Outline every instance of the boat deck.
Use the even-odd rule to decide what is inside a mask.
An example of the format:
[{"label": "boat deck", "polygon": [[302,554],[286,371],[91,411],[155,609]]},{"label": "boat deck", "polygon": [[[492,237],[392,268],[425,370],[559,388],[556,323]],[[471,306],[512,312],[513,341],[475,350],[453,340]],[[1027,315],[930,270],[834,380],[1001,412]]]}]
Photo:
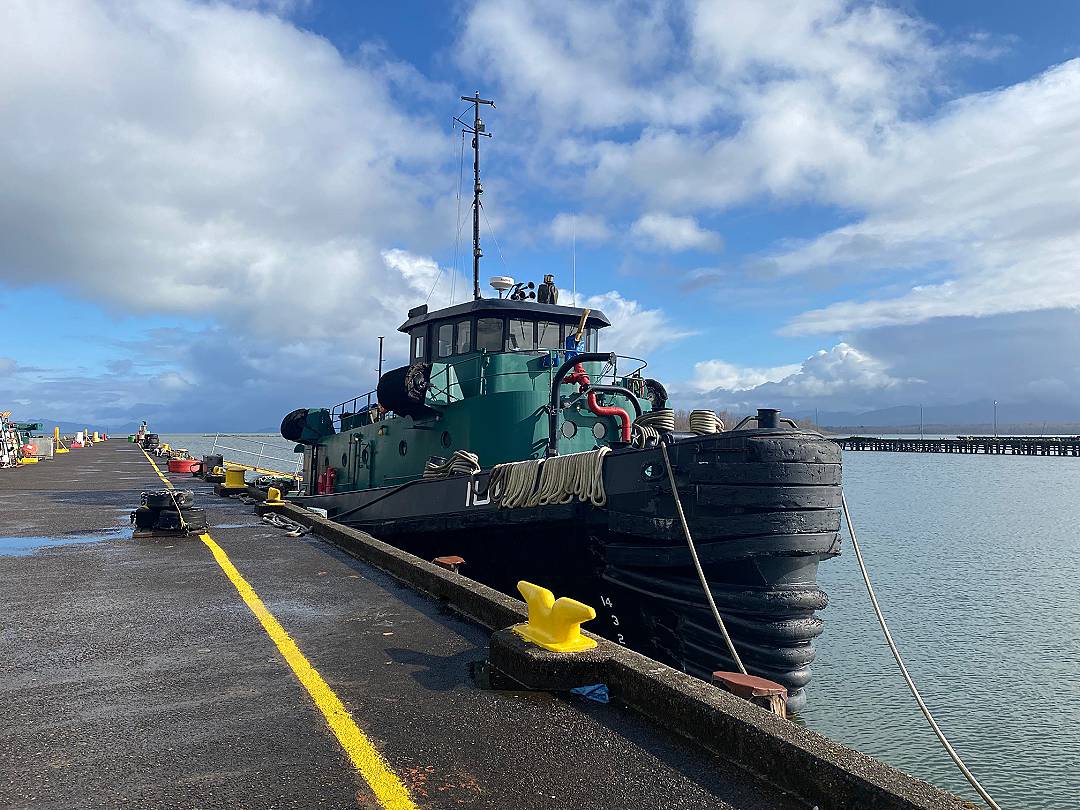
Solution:
[{"label": "boat deck", "polygon": [[[315,536],[292,538],[256,518],[251,507],[214,496],[210,486],[188,476],[168,476],[179,487],[192,489],[212,520],[209,534],[324,683],[330,697],[302,684],[290,662],[200,537],[132,539],[128,516],[143,490],[162,488],[158,475],[138,446],[114,440],[19,469],[0,471],[0,706],[0,807],[429,807],[542,807],[786,808],[807,807],[615,703],[605,705],[543,693],[483,690],[469,677],[470,662],[485,660],[490,633]],[[315,699],[340,699],[360,735],[346,751]],[[366,744],[379,752],[389,769],[380,776],[355,766]]]}]

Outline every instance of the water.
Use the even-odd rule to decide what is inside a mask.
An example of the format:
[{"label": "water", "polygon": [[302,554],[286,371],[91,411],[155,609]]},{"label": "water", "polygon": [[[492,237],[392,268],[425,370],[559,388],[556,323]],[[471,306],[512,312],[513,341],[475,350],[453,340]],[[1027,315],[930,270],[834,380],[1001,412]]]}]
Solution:
[{"label": "water", "polygon": [[[859,452],[844,454],[844,488],[879,600],[911,673],[943,730],[980,781],[1005,809],[1080,808],[1080,538],[1080,459]],[[820,566],[819,579],[831,600],[802,722],[813,729],[972,800],[977,798],[937,742],[903,683],[874,617],[847,537],[843,556]]]},{"label": "water", "polygon": [[75,544],[81,544],[120,539],[131,539],[133,532],[133,528],[122,528],[120,529],[94,533],[52,536],[18,536],[0,537],[0,556],[27,556],[40,549]]},{"label": "water", "polygon": [[174,448],[185,448],[192,457],[199,459],[215,451],[230,461],[257,466],[289,473],[293,472],[300,455],[293,452],[295,444],[284,439],[278,434],[163,434],[159,439]]}]

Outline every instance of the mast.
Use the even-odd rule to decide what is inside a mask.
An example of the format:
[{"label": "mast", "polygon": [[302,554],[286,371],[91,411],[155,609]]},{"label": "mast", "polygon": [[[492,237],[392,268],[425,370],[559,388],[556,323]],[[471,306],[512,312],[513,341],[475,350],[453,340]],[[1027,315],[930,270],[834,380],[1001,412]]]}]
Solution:
[{"label": "mast", "polygon": [[494,108],[494,101],[480,98],[478,90],[473,97],[461,96],[461,100],[471,103],[474,108],[474,118],[471,126],[458,117],[454,117],[462,126],[465,132],[473,134],[472,144],[474,155],[474,188],[473,211],[473,264],[474,300],[481,297],[479,277],[479,269],[480,259],[483,255],[480,245],[480,196],[483,191],[480,179],[480,159],[479,136],[491,137],[480,117],[479,109],[481,104],[489,105]]}]

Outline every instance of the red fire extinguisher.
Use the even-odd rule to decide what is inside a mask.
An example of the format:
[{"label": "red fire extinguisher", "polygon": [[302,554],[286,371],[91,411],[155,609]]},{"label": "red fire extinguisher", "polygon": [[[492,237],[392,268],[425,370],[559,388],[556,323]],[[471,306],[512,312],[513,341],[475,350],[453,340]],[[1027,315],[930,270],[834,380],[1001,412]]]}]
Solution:
[{"label": "red fire extinguisher", "polygon": [[336,478],[336,468],[330,466],[318,477],[316,490],[318,494],[332,494],[334,490]]}]

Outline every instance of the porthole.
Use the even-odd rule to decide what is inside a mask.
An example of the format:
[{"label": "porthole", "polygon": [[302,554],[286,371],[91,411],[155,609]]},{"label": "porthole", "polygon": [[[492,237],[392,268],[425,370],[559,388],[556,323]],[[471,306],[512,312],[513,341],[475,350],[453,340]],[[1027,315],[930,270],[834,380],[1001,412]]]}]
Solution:
[{"label": "porthole", "polygon": [[367,447],[364,447],[361,454],[361,459],[362,463],[367,464],[369,456],[369,452]]},{"label": "porthole", "polygon": [[448,431],[444,431],[441,436],[441,443],[444,448],[447,448],[451,447],[452,441],[452,437]]},{"label": "porthole", "polygon": [[407,441],[401,440],[399,444],[399,454],[402,456],[406,456],[408,451]]},{"label": "porthole", "polygon": [[598,421],[593,424],[592,433],[597,440],[603,440],[607,433],[607,428],[604,422]]},{"label": "porthole", "polygon": [[651,463],[645,463],[641,469],[641,475],[643,480],[648,481],[656,481],[662,476],[663,472],[662,468],[659,464]]},{"label": "porthole", "polygon": [[566,439],[573,439],[578,431],[577,425],[571,421],[565,421],[562,423],[561,432]]},{"label": "porthole", "polygon": [[348,453],[343,453],[341,459],[341,467],[345,469],[348,465]]}]

